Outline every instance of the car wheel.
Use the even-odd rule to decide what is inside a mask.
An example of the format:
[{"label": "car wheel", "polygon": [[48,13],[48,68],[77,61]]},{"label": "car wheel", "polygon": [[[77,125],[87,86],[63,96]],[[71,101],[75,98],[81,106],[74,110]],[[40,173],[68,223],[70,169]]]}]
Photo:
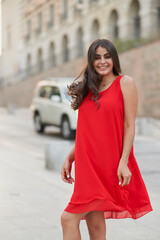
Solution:
[{"label": "car wheel", "polygon": [[70,129],[70,125],[69,121],[67,117],[63,117],[61,125],[61,131],[63,138],[68,139],[70,139],[74,137],[74,131]]},{"label": "car wheel", "polygon": [[34,122],[36,132],[41,133],[45,132],[44,131],[45,126],[42,124],[40,115],[37,113],[36,115],[35,113]]}]

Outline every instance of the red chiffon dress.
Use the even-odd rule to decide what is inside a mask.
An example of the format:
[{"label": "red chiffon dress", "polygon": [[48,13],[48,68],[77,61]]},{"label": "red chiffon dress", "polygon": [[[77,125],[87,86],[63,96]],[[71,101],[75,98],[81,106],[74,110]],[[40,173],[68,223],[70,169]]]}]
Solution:
[{"label": "red chiffon dress", "polygon": [[75,177],[74,190],[72,195],[70,201],[64,211],[72,213],[82,213],[90,211],[104,211],[104,219],[113,218],[117,219],[124,218],[131,218],[136,219],[144,215],[153,210],[150,201],[148,194],[133,152],[133,145],[128,160],[128,166],[132,174],[131,179],[129,184],[120,188],[117,173],[118,166],[122,151],[123,138],[124,110],[124,104],[120,84],[120,80],[122,76],[118,76],[110,86],[109,88],[99,93],[99,98],[100,108],[97,110],[98,105],[91,99],[92,94],[91,90],[83,100],[79,108],[75,145]]}]

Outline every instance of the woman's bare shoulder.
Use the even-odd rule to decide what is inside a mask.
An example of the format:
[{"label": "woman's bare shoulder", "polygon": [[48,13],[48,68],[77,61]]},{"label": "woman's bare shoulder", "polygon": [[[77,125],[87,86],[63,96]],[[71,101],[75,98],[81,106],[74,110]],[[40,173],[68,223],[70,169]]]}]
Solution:
[{"label": "woman's bare shoulder", "polygon": [[123,76],[120,81],[121,89],[123,90],[124,89],[133,88],[134,87],[135,88],[136,87],[135,82],[133,78],[127,75],[123,75]]},{"label": "woman's bare shoulder", "polygon": [[121,83],[123,84],[124,83],[130,83],[134,82],[134,79],[131,77],[127,75],[123,75],[121,79]]}]

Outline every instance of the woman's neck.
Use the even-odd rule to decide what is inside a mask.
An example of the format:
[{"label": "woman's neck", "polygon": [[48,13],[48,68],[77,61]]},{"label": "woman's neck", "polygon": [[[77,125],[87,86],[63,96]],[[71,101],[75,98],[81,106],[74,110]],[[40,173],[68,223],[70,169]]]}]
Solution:
[{"label": "woman's neck", "polygon": [[117,76],[112,73],[113,74],[109,74],[108,76],[108,74],[102,77],[101,85],[102,84],[108,84],[114,80]]}]

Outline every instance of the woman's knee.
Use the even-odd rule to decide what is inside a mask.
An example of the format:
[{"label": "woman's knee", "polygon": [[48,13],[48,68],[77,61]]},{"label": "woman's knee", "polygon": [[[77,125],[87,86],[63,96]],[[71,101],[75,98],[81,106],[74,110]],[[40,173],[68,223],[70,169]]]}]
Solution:
[{"label": "woman's knee", "polygon": [[76,226],[78,226],[79,222],[78,219],[76,219],[74,215],[70,213],[64,211],[61,216],[61,224],[63,228],[72,228]]},{"label": "woman's knee", "polygon": [[62,227],[66,227],[70,225],[72,220],[71,216],[66,212],[63,212],[61,216],[61,223]]}]

